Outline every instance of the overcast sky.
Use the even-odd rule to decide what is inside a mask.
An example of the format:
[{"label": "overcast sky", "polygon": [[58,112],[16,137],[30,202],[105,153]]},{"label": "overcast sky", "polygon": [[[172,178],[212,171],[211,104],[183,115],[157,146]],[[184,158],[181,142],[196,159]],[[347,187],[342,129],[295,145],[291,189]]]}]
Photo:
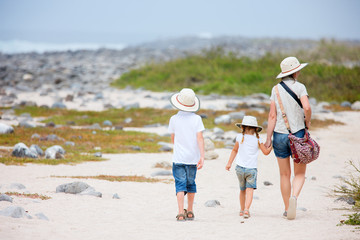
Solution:
[{"label": "overcast sky", "polygon": [[0,0],[0,40],[22,40],[58,43],[81,42],[116,43],[123,43],[130,44],[163,38],[193,35],[211,36],[228,35],[234,35],[248,37],[277,37],[317,39],[321,38],[354,39],[360,40],[360,1],[354,0],[270,0],[250,0],[246,1],[238,0],[184,0],[178,1],[164,0],[34,0]]}]

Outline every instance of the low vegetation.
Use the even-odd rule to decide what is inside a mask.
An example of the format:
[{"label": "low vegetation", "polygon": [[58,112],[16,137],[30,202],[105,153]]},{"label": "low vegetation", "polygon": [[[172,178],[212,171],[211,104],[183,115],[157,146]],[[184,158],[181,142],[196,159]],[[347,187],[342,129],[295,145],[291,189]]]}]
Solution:
[{"label": "low vegetation", "polygon": [[5,192],[6,195],[11,196],[21,197],[28,198],[36,199],[47,200],[52,198],[50,197],[45,195],[41,195],[37,193],[31,194],[15,192]]},{"label": "low vegetation", "polygon": [[[263,93],[270,94],[273,86],[277,81],[275,78],[280,71],[279,64],[286,56],[281,54],[268,54],[258,59],[251,59],[247,57],[237,57],[233,52],[226,52],[219,47],[204,52],[198,55],[190,55],[184,58],[162,63],[150,63],[144,67],[127,72],[114,82],[113,86],[123,88],[129,85],[133,87],[143,87],[149,90],[158,91],[177,91],[185,87],[192,87],[197,94],[214,94],[244,96],[256,93]],[[336,42],[321,41],[316,51],[310,52],[301,51],[295,54],[301,62],[310,62],[309,66],[303,69],[299,81],[306,85],[310,96],[322,101],[348,101],[353,102],[360,99],[360,87],[359,83],[360,68],[359,64],[360,54],[360,47]],[[355,63],[353,67],[348,67],[349,63]]]},{"label": "low vegetation", "polygon": [[165,179],[149,178],[142,176],[138,176],[134,175],[130,176],[121,176],[103,175],[100,175],[96,176],[52,176],[50,177],[61,178],[67,178],[86,179],[91,179],[104,180],[114,182],[147,182],[151,183],[160,182],[169,182],[169,180]]}]

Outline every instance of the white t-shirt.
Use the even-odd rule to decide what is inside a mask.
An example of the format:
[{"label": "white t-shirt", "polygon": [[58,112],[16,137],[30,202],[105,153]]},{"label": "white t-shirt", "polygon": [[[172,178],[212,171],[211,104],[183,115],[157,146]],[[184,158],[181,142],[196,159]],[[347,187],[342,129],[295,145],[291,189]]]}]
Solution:
[{"label": "white t-shirt", "polygon": [[[292,133],[295,133],[300,130],[305,128],[304,119],[304,111],[290,94],[279,84],[277,84],[279,92],[280,97],[284,107],[284,110],[287,116],[290,127]],[[276,106],[277,116],[276,123],[274,131],[278,133],[282,133],[287,134],[289,133],[286,127],[278,101],[277,96],[275,91],[275,87],[273,87],[270,99],[275,102]],[[308,96],[308,94],[305,86],[297,81],[295,81],[291,78],[287,78],[283,80],[286,85],[296,94],[299,99],[303,96]]]},{"label": "white t-shirt", "polygon": [[193,164],[197,164],[200,158],[200,151],[197,140],[197,133],[205,130],[202,120],[200,116],[194,113],[189,112],[179,111],[177,114],[172,116],[170,120],[168,128],[168,132],[175,135],[174,142],[173,161],[174,163]]},{"label": "white t-shirt", "polygon": [[264,142],[253,135],[245,134],[243,143],[241,143],[243,135],[244,134],[238,134],[236,138],[236,140],[239,144],[239,146],[237,154],[235,158],[235,160],[236,164],[242,167],[249,168],[257,168],[257,161],[259,150],[258,140],[262,144]]}]

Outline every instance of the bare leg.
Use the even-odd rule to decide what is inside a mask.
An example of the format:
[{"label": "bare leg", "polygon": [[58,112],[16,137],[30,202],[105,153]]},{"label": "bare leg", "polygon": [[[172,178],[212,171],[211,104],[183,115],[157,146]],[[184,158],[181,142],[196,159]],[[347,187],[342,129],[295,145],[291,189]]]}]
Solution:
[{"label": "bare leg", "polygon": [[244,190],[240,190],[240,196],[239,194],[240,203],[241,211],[244,211],[245,207],[245,203],[246,191]]},{"label": "bare leg", "polygon": [[294,163],[294,174],[295,176],[292,183],[293,189],[292,195],[298,198],[299,195],[302,188],[304,184],[305,180],[306,164],[300,164]]},{"label": "bare leg", "polygon": [[253,199],[253,195],[254,189],[252,188],[246,188],[246,198],[245,205],[245,209],[249,210]]},{"label": "bare leg", "polygon": [[[187,194],[188,202],[188,206],[187,210],[188,212],[191,211],[193,212],[193,206],[195,195],[195,193],[189,193]],[[192,217],[191,215],[188,217]]]},{"label": "bare leg", "polygon": [[290,161],[289,157],[287,158],[277,158],[279,167],[280,177],[280,184],[282,196],[285,207],[285,211],[287,211],[289,206],[289,200],[291,192],[291,185],[290,180],[291,174]]},{"label": "bare leg", "polygon": [[177,196],[178,208],[178,214],[184,214],[184,192],[178,192],[176,196]]}]

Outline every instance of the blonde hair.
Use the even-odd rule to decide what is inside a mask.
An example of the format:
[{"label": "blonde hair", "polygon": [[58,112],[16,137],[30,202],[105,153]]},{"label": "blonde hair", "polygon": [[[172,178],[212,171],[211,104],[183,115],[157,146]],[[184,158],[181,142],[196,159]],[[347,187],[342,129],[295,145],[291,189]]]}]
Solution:
[{"label": "blonde hair", "polygon": [[258,140],[258,145],[260,148],[259,135],[257,131],[257,128],[256,127],[246,126],[242,126],[242,139],[240,144],[242,144],[244,141],[245,130],[247,129],[251,130],[249,129],[254,129],[254,131]]}]

